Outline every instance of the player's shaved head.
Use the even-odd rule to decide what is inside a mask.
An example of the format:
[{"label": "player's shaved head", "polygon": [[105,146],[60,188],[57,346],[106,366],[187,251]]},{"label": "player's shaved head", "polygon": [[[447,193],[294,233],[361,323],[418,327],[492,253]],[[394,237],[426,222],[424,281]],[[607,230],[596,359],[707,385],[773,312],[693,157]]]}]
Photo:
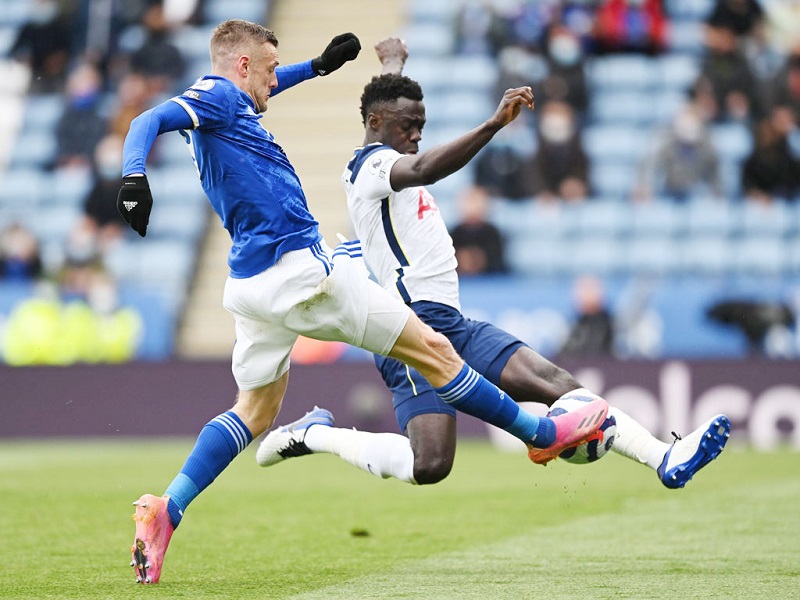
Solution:
[{"label": "player's shaved head", "polygon": [[265,43],[269,43],[278,48],[278,40],[273,32],[260,24],[238,19],[223,21],[213,31],[210,42],[210,54],[212,65],[218,67],[230,64],[242,55],[251,53]]}]

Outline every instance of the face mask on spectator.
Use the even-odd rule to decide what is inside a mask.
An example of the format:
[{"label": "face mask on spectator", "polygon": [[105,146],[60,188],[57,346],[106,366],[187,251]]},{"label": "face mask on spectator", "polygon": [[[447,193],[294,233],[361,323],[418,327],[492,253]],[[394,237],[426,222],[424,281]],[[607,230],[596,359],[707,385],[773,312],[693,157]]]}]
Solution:
[{"label": "face mask on spectator", "polygon": [[570,120],[567,116],[558,114],[551,114],[546,116],[542,119],[540,127],[541,133],[545,140],[555,144],[562,144],[568,141],[573,136],[573,126]]},{"label": "face mask on spectator", "polygon": [[576,64],[581,57],[581,49],[577,40],[571,36],[560,34],[553,37],[550,42],[548,47],[549,53],[553,60],[559,64],[566,66],[570,66]]}]

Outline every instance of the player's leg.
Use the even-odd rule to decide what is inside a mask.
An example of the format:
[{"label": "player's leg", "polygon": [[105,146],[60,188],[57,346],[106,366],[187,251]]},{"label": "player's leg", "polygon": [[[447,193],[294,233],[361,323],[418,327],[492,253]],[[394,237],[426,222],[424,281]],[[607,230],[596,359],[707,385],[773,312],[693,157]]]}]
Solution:
[{"label": "player's leg", "polygon": [[[676,439],[672,445],[662,442],[637,421],[615,406],[610,406],[608,414],[616,419],[617,431],[612,451],[641,464],[647,465],[656,472],[664,485],[670,488],[682,488],[696,473],[719,455],[724,448],[730,433],[730,423],[725,415],[717,415],[704,423],[688,436]],[[561,396],[583,386],[569,372],[551,362],[526,346],[520,346],[508,359],[500,374],[499,381],[502,388],[508,390],[519,401],[541,402],[550,405]],[[497,370],[497,365],[488,368],[488,379],[495,379],[490,373]]]},{"label": "player's leg", "polygon": [[288,370],[277,381],[255,390],[240,390],[238,401],[234,407],[209,421],[202,429],[193,448],[177,476],[172,481],[162,497],[146,494],[134,502],[136,529],[132,553],[132,565],[136,572],[137,581],[141,583],[158,583],[161,573],[164,557],[173,533],[180,523],[186,508],[249,444],[255,435],[259,435],[271,425],[280,407],[288,378]]},{"label": "player's leg", "polygon": [[234,407],[210,420],[202,429],[193,448],[180,471],[170,484],[162,497],[145,494],[135,504],[136,533],[132,551],[137,580],[143,583],[155,583],[159,580],[165,554],[174,529],[179,525],[188,506],[249,444],[253,439],[271,426],[280,408],[288,382],[289,354],[297,334],[269,321],[253,319],[254,307],[262,302],[262,297],[271,297],[270,290],[285,285],[285,280],[274,278],[267,272],[249,280],[227,280],[224,301],[225,307],[234,314],[237,340],[232,355],[232,372],[240,390]]}]

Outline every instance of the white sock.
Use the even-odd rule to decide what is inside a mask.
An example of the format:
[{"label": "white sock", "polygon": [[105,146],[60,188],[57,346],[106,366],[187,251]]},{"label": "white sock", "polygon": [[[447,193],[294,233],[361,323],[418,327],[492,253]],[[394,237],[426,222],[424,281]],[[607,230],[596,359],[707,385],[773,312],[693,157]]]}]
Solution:
[{"label": "white sock", "polygon": [[416,484],[413,476],[414,458],[409,439],[399,434],[363,432],[357,430],[323,426],[311,426],[306,433],[304,442],[312,452],[329,453],[336,455],[355,466],[381,478],[393,477],[406,483]]},{"label": "white sock", "polygon": [[670,445],[654,437],[647,429],[616,407],[610,406],[608,414],[615,417],[617,424],[617,434],[612,448],[614,452],[648,466],[655,470],[660,466],[664,456]]}]

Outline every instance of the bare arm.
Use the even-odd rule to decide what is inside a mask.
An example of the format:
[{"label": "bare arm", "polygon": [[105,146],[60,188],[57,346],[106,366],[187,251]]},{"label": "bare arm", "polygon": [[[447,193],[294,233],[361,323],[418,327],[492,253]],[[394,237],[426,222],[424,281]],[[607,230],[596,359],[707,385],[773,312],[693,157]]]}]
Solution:
[{"label": "bare arm", "polygon": [[435,147],[428,151],[415,155],[407,155],[397,160],[390,173],[391,188],[396,191],[417,185],[429,185],[461,169],[490,141],[495,134],[518,116],[523,106],[533,110],[534,102],[532,89],[528,86],[506,90],[495,114],[482,124],[453,140]]},{"label": "bare arm", "polygon": [[406,60],[408,56],[408,51],[405,42],[398,38],[388,38],[376,44],[375,50],[383,67],[381,74],[401,74]]}]

